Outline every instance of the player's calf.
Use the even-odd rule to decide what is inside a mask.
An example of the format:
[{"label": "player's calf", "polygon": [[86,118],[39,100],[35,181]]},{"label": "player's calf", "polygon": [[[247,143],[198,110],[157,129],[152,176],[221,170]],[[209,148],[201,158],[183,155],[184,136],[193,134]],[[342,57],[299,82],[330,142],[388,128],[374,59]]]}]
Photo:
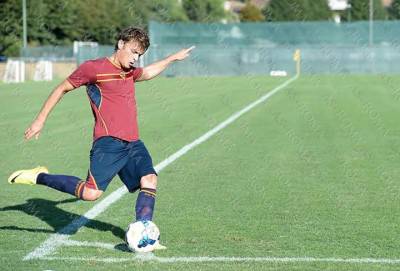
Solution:
[{"label": "player's calf", "polygon": [[87,182],[82,180],[79,178],[74,176],[60,175],[48,174],[42,173],[37,176],[37,184],[41,184],[55,189],[62,192],[68,193],[75,196],[80,199],[88,201],[92,201],[97,200],[101,196],[102,192],[101,190],[94,189],[87,187]]},{"label": "player's calf", "polygon": [[157,180],[157,174],[149,174],[142,177],[140,183],[140,190],[137,198],[135,210],[136,212],[136,220],[141,221],[152,220],[155,203],[156,192]]}]

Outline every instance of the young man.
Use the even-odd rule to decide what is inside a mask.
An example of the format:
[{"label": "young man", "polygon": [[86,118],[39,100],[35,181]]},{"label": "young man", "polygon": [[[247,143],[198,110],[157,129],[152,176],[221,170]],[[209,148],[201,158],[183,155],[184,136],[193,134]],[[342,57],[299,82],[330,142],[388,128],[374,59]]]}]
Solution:
[{"label": "young man", "polygon": [[144,54],[150,44],[147,34],[141,29],[131,27],[124,30],[119,34],[115,47],[115,52],[109,57],[86,61],[75,70],[69,77],[53,90],[36,118],[25,132],[25,138],[28,140],[34,137],[38,139],[41,131],[50,112],[60,99],[68,92],[85,84],[95,120],[93,145],[90,154],[90,166],[86,180],[73,176],[49,174],[46,167],[38,167],[33,169],[16,171],[9,177],[8,182],[12,184],[37,184],[44,185],[88,201],[93,201],[99,198],[106,189],[114,176],[118,175],[131,193],[140,188],[136,203],[136,220],[152,220],[155,201],[157,182],[157,174],[153,167],[151,157],[143,143],[139,138],[135,94],[135,82],[149,80],[160,74],[172,62],[185,59],[194,47],[182,50],[160,61],[143,68],[134,67],[140,56]]}]

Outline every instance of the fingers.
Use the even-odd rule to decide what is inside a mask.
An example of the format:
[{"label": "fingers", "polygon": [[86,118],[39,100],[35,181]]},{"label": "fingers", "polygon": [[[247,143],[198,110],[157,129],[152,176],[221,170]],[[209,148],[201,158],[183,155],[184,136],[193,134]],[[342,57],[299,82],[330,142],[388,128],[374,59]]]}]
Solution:
[{"label": "fingers", "polygon": [[185,49],[181,49],[181,50],[174,54],[174,59],[177,60],[182,60],[186,58],[190,55],[190,53],[195,47],[196,46],[192,46],[190,47]]},{"label": "fingers", "polygon": [[40,132],[34,131],[30,128],[29,128],[25,131],[24,136],[25,134],[25,139],[28,140],[32,138],[32,137],[36,135],[36,138],[37,140],[40,134]]},{"label": "fingers", "polygon": [[31,139],[33,135],[32,132],[28,132],[30,133],[25,134],[25,139],[27,140]]},{"label": "fingers", "polygon": [[187,53],[188,53],[197,47],[195,46],[191,46],[190,48],[186,49]]},{"label": "fingers", "polygon": [[30,128],[26,129],[26,131],[24,133],[25,139],[28,139],[26,140],[30,139],[31,129]]},{"label": "fingers", "polygon": [[40,135],[40,132],[39,132],[35,135],[35,139],[38,140]]},{"label": "fingers", "polygon": [[189,47],[191,48],[184,49],[181,51],[183,54],[181,60],[184,59],[189,56],[191,51],[196,47],[194,46]]}]

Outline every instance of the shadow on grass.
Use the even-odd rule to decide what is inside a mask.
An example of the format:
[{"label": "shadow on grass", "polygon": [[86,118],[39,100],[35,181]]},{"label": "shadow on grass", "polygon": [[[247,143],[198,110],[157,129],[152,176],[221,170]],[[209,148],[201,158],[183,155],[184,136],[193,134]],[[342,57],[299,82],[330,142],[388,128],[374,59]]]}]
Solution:
[{"label": "shadow on grass", "polygon": [[[34,198],[28,200],[22,204],[0,208],[0,211],[19,211],[29,215],[37,217],[49,225],[54,230],[35,228],[31,228],[15,226],[0,226],[0,230],[14,230],[34,232],[56,233],[71,234],[69,235],[75,234],[77,230],[73,230],[64,228],[72,222],[80,221],[82,223],[81,215],[65,211],[57,207],[58,205],[62,204],[71,203],[76,201],[79,199],[68,199],[61,201],[53,201],[44,199]],[[125,236],[125,231],[121,228],[108,223],[106,223],[96,220],[85,221],[85,227],[105,232],[109,231],[115,236],[123,240]]]},{"label": "shadow on grass", "polygon": [[124,243],[126,242],[115,245],[114,249],[124,252],[128,252],[130,253],[132,252],[128,247],[126,243]]}]

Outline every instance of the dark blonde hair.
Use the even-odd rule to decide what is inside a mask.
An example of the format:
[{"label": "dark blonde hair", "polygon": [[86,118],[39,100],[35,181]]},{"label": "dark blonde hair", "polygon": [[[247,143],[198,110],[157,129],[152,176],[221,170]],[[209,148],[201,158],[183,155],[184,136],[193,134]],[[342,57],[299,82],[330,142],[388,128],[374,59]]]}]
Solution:
[{"label": "dark blonde hair", "polygon": [[134,41],[139,43],[142,48],[142,49],[147,50],[147,49],[150,45],[149,37],[145,31],[139,28],[131,27],[127,27],[129,28],[124,29],[118,34],[117,39],[115,46],[115,51],[119,50],[118,49],[118,41],[121,40],[125,42]]}]

